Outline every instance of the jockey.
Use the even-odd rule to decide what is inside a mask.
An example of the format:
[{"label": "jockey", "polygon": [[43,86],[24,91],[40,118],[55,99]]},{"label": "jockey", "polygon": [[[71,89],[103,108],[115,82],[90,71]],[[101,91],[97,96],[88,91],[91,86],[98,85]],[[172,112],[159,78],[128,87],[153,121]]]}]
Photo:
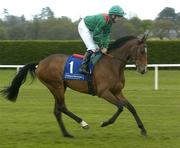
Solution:
[{"label": "jockey", "polygon": [[89,70],[88,66],[89,64],[90,58],[93,52],[95,52],[101,50],[102,53],[106,53],[107,52],[107,48],[109,44],[110,40],[110,29],[113,23],[114,23],[125,15],[124,11],[123,10],[120,6],[116,5],[111,7],[108,14],[99,14],[91,16],[87,16],[79,22],[78,27],[78,31],[80,35],[87,48],[87,52],[85,53],[84,58],[79,70],[82,73],[89,74]]}]

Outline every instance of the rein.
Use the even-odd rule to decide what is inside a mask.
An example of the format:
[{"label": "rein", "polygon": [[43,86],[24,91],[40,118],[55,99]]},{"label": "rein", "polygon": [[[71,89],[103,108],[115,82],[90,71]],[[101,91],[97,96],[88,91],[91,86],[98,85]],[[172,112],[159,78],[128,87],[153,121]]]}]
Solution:
[{"label": "rein", "polygon": [[123,62],[126,63],[126,60],[125,60],[121,58],[116,57],[110,54],[104,53],[103,52],[104,55],[112,59],[115,59]]}]

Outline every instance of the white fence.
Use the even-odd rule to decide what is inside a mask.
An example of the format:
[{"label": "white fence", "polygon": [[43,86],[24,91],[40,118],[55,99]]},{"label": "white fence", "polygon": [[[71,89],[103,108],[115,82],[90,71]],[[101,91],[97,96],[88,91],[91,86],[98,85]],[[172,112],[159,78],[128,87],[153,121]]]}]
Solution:
[{"label": "white fence", "polygon": [[[154,68],[154,72],[155,70],[154,75],[154,89],[157,90],[158,90],[159,86],[158,88],[159,84],[158,79],[159,81],[158,77],[159,79],[159,74],[158,73],[159,67],[180,67],[180,64],[149,64],[148,67]],[[125,67],[135,67],[135,65],[128,65]]]},{"label": "white fence", "polygon": [[[159,67],[180,67],[180,64],[149,64],[148,67],[154,68],[154,72],[155,70],[154,75],[154,89],[157,90],[158,90],[158,84],[159,84],[158,80],[159,76],[158,75],[158,71]],[[25,65],[0,65],[0,68],[16,68],[17,72],[18,72],[20,68],[24,66]],[[132,67],[135,67],[135,65],[127,65],[125,66],[130,68]]]}]

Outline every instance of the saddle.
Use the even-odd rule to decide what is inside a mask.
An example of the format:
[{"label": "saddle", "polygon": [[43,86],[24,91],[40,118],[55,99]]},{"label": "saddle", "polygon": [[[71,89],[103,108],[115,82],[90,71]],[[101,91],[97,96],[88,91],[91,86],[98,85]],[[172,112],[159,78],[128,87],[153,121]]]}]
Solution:
[{"label": "saddle", "polygon": [[94,68],[96,64],[100,59],[102,57],[102,53],[100,52],[96,52],[92,54],[89,64],[90,74],[86,75],[87,74],[83,74],[79,72],[79,68],[83,59],[84,56],[79,54],[74,54],[68,57],[68,58],[65,65],[64,70],[64,80],[81,80],[86,81],[88,82],[89,94],[94,95],[95,95],[95,93],[92,82],[92,77]]}]

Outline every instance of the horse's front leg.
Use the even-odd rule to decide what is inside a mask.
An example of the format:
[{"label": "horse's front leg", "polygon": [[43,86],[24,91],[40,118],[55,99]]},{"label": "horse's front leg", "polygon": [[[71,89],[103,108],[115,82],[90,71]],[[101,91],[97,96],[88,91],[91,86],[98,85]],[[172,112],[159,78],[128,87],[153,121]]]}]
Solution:
[{"label": "horse's front leg", "polygon": [[120,100],[115,97],[109,90],[107,90],[103,92],[100,96],[101,97],[108,101],[109,102],[115,105],[115,107],[116,105],[118,109],[112,117],[106,121],[104,121],[101,125],[101,127],[104,127],[114,123],[115,121],[123,110],[123,105]]},{"label": "horse's front leg", "polygon": [[131,103],[122,95],[122,93],[121,93],[116,96],[120,99],[118,100],[121,100],[126,108],[131,112],[135,119],[139,128],[141,129],[141,135],[146,136],[147,136],[147,133],[145,128],[142,122],[135,109]]},{"label": "horse's front leg", "polygon": [[112,117],[106,121],[103,121],[102,125],[101,123],[101,127],[105,127],[106,126],[114,123],[120,114],[123,110],[123,108],[118,108],[118,109]]},{"label": "horse's front leg", "polygon": [[147,136],[147,132],[142,122],[135,109],[131,103],[127,101],[126,105],[125,106],[133,115],[137,123],[139,128],[141,129],[141,135],[146,136]]}]

